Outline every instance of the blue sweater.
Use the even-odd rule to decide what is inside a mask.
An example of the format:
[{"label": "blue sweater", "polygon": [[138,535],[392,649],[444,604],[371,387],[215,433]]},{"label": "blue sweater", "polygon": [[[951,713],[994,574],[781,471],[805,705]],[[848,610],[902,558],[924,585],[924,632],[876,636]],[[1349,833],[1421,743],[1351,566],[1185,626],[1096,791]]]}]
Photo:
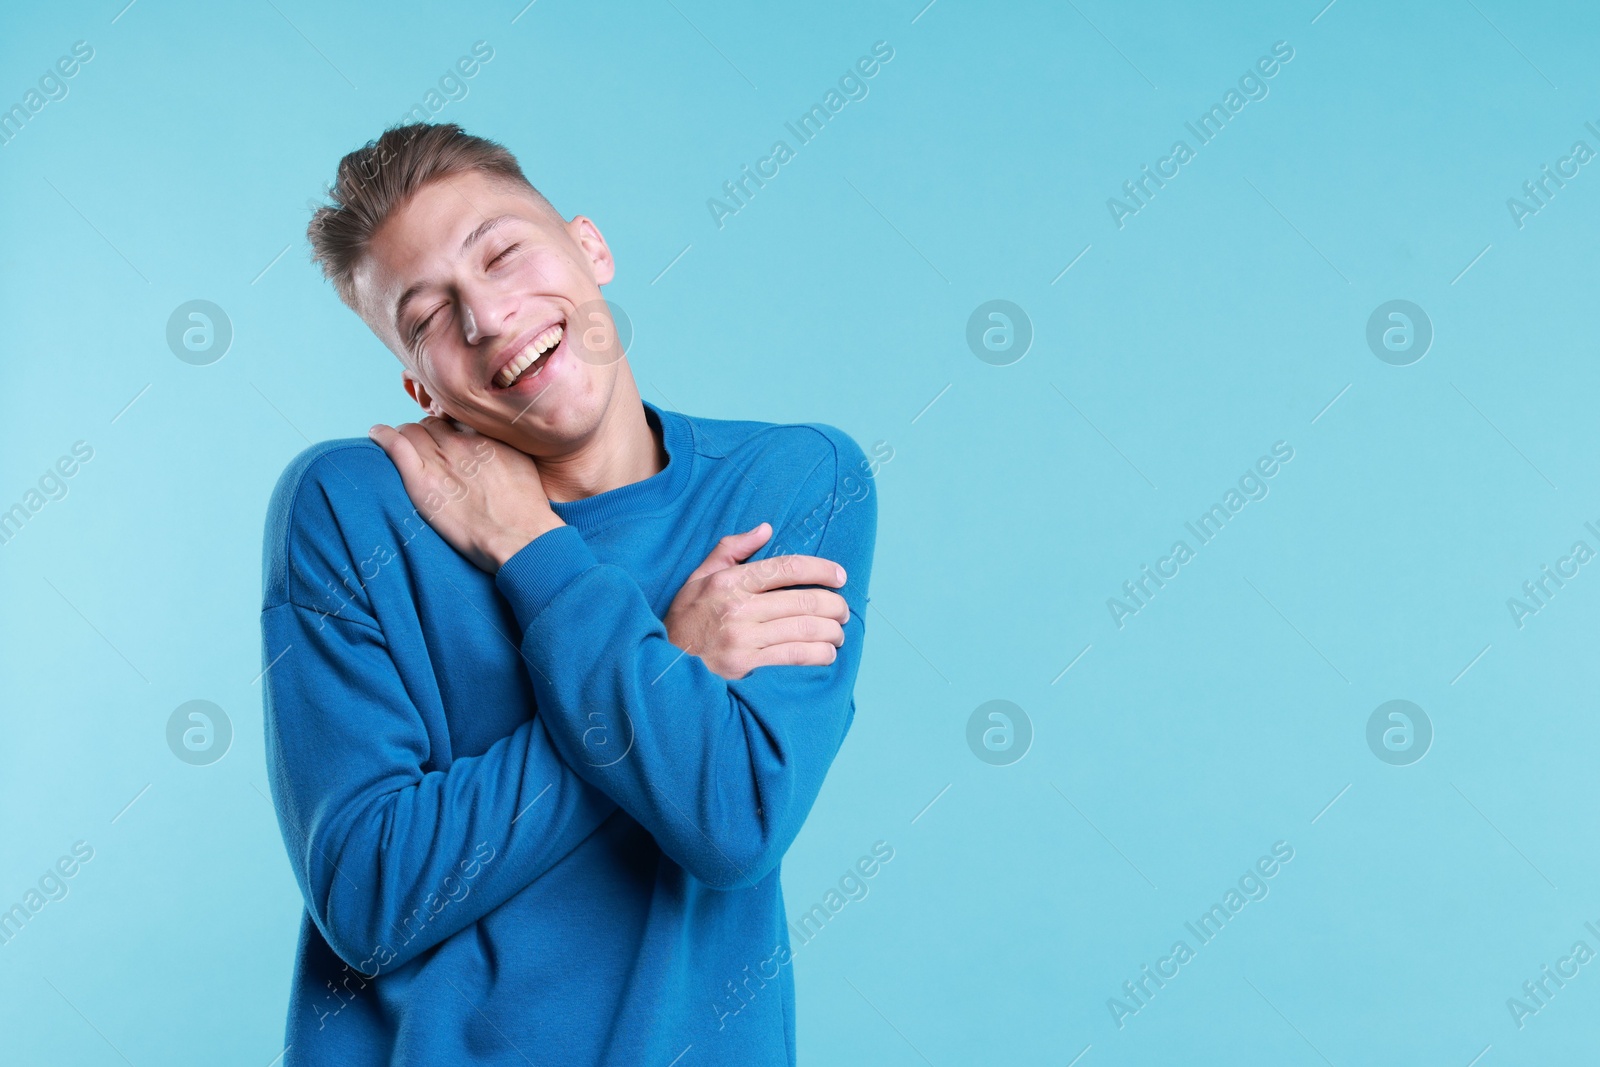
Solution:
[{"label": "blue sweater", "polygon": [[[804,821],[854,715],[853,684],[860,664],[877,507],[870,466],[852,438],[827,424],[781,425],[690,417],[644,403],[670,459],[658,475],[586,499],[551,505],[567,525],[538,537],[491,576],[454,551],[417,514],[390,459],[367,439],[326,442],[303,451],[280,477],[266,519],[262,618],[266,746],[271,792],[304,904],[286,1034],[286,1065],[460,1064],[619,1065],[795,1064],[794,990],[778,863]],[[730,682],[669,643],[662,619],[683,582],[722,537],[765,521],[776,531],[756,558],[795,552],[824,556],[846,567],[851,615],[837,660],[829,666],[766,666]]]}]

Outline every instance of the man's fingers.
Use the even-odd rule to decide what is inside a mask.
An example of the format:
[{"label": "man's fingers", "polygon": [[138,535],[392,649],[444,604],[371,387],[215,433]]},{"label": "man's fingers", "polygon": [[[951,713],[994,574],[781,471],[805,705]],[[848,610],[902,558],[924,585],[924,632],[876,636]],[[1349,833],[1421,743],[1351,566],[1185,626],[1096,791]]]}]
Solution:
[{"label": "man's fingers", "polygon": [[830,665],[837,658],[838,650],[833,644],[826,642],[797,642],[770,646],[762,649],[753,656],[753,667],[770,665],[799,666]]},{"label": "man's fingers", "polygon": [[452,438],[463,435],[464,428],[450,419],[432,415],[424,417],[416,424],[431,437],[438,447],[443,448]]},{"label": "man's fingers", "polygon": [[433,432],[419,423],[406,423],[394,429],[382,425],[374,426],[368,433],[384,449],[396,466],[414,503],[424,508],[425,516],[431,520],[443,505],[463,498],[467,491],[465,484],[457,477]]},{"label": "man's fingers", "polygon": [[424,425],[418,422],[403,423],[396,428],[398,433],[412,442],[420,455],[437,454],[438,450],[437,441]]},{"label": "man's fingers", "polygon": [[835,562],[818,557],[805,555],[783,555],[739,565],[737,580],[739,587],[750,592],[762,592],[799,585],[819,585],[837,588],[847,583],[845,570]]},{"label": "man's fingers", "polygon": [[795,616],[756,625],[753,637],[761,647],[779,646],[794,643],[816,643],[825,642],[835,647],[842,647],[845,637],[842,627],[836,620],[809,616]]},{"label": "man's fingers", "polygon": [[841,595],[825,589],[779,589],[752,596],[739,613],[754,622],[766,622],[796,616],[815,616],[829,619],[842,624],[848,622],[850,615],[848,603]]},{"label": "man's fingers", "polygon": [[376,424],[369,431],[369,437],[382,448],[395,465],[403,480],[406,481],[420,474],[424,466],[424,462],[416,447],[415,442],[403,432],[385,424]]},{"label": "man's fingers", "polygon": [[686,583],[696,581],[708,575],[732,566],[749,557],[770,539],[772,532],[771,525],[763,521],[751,530],[741,533],[731,534],[721,538],[711,552],[687,579]]}]

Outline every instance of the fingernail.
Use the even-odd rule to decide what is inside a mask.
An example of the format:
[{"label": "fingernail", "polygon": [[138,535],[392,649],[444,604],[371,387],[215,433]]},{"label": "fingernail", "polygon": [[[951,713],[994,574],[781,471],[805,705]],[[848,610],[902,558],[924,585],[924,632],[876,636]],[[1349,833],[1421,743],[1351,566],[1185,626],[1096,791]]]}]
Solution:
[{"label": "fingernail", "polygon": [[375,438],[380,427],[379,425],[374,425],[367,431],[369,438]]},{"label": "fingernail", "polygon": [[846,573],[843,567],[836,565],[836,572],[837,580],[840,585],[846,584],[847,579]]}]

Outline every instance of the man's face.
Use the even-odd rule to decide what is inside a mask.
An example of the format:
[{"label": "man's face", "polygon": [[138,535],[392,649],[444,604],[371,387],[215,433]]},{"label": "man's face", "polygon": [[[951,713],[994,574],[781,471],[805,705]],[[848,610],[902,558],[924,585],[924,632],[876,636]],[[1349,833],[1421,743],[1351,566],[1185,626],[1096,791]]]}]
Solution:
[{"label": "man's face", "polygon": [[420,189],[378,229],[354,278],[359,311],[372,329],[402,359],[406,390],[430,413],[449,417],[535,456],[560,455],[590,437],[606,413],[623,358],[600,288],[615,274],[610,251],[595,224],[581,215],[566,223],[531,193],[474,171],[438,180]]}]

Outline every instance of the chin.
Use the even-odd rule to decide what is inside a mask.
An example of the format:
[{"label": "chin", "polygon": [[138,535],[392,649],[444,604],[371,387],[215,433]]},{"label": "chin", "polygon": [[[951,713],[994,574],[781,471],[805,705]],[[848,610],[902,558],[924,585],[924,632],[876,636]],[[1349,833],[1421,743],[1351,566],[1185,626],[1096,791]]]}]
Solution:
[{"label": "chin", "polygon": [[530,429],[552,439],[577,444],[589,438],[598,428],[601,422],[602,409],[563,405],[543,415]]},{"label": "chin", "polygon": [[580,445],[591,437],[600,427],[605,409],[603,403],[555,403],[537,413],[530,411],[511,425],[508,416],[506,429],[509,433],[531,445],[537,443],[539,452],[557,452]]}]

